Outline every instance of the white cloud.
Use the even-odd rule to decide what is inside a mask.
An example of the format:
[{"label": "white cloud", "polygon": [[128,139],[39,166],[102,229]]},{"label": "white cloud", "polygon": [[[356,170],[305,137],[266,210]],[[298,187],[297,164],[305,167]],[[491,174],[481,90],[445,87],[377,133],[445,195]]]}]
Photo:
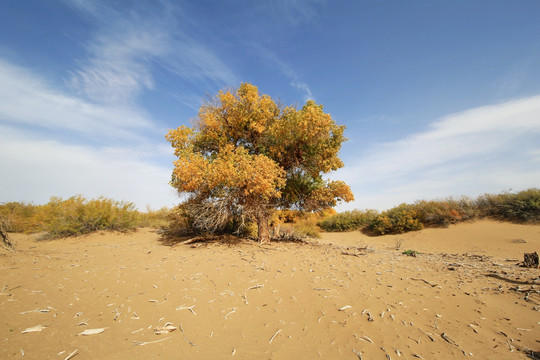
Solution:
[{"label": "white cloud", "polygon": [[134,202],[140,209],[145,209],[146,205],[157,208],[178,202],[174,191],[168,184],[172,167],[172,151],[165,143],[163,129],[159,129],[145,113],[134,105],[128,106],[111,104],[101,105],[92,103],[62,92],[49,85],[45,79],[28,70],[0,60],[0,157],[0,168],[2,172],[2,185],[0,189],[0,202],[19,201],[45,203],[52,196],[69,197],[79,193],[89,198],[101,196]]},{"label": "white cloud", "polygon": [[[38,135],[18,129],[0,125],[0,165],[2,169],[2,185],[0,189],[0,198],[1,202],[18,201],[32,202],[38,204],[47,202],[52,195],[66,198],[80,193],[88,198],[95,198],[101,196],[133,202],[143,211],[148,204],[155,209],[165,206],[170,206],[179,201],[175,192],[168,184],[170,177],[172,166],[160,166],[143,158],[136,148],[125,147],[109,148],[99,148],[80,145],[70,145],[51,140],[43,139]],[[162,159],[172,161],[172,156],[162,156]]]},{"label": "white cloud", "polygon": [[418,199],[465,195],[475,196],[487,192],[498,192],[508,189],[519,190],[540,185],[540,144],[537,140],[540,134],[540,95],[496,105],[482,107],[447,116],[435,122],[426,130],[395,142],[379,144],[360,154],[361,158],[353,164],[349,164],[331,177],[343,179],[352,186],[356,201],[352,204],[343,205],[342,209],[361,208],[373,208],[382,209],[394,206],[402,202],[412,202]]},{"label": "white cloud", "polygon": [[0,122],[29,126],[57,131],[62,130],[70,131],[91,138],[141,140],[137,132],[144,131],[156,131],[155,127],[142,110],[135,107],[131,107],[107,105],[97,105],[63,93],[49,86],[45,80],[30,71],[11,64],[0,59],[0,118]]},{"label": "white cloud", "polygon": [[90,58],[80,61],[80,68],[72,72],[69,83],[92,100],[111,103],[126,102],[132,101],[145,90],[154,89],[154,78],[153,73],[159,65],[185,80],[192,82],[204,82],[220,86],[237,84],[237,79],[232,72],[219,58],[216,54],[200,42],[195,40],[177,26],[175,16],[181,16],[181,11],[170,3],[164,2],[151,7],[127,9],[120,12],[104,4],[90,5],[84,2],[77,2],[73,4],[92,18],[98,26],[97,35],[86,45]]}]

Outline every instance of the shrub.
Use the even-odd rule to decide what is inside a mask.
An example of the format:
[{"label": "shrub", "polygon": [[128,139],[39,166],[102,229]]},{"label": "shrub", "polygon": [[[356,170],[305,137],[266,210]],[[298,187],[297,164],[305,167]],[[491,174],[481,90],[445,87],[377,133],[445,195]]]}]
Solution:
[{"label": "shrub", "polygon": [[307,235],[301,231],[298,231],[296,227],[294,226],[288,226],[290,225],[282,227],[279,228],[279,232],[272,237],[272,240],[275,241],[298,242],[302,242],[309,235]]},{"label": "shrub", "polygon": [[540,219],[540,189],[533,188],[517,193],[513,193],[507,192],[495,195],[490,194],[486,194],[478,198],[477,202],[477,206],[482,216],[492,217],[496,219],[530,223],[538,222]]},{"label": "shrub", "polygon": [[187,235],[194,234],[195,232],[193,225],[193,219],[188,209],[186,207],[184,203],[178,205],[170,211],[167,217],[167,224],[161,227],[162,233],[170,237],[179,237]]},{"label": "shrub", "polygon": [[151,210],[148,206],[146,212],[142,213],[139,213],[137,224],[138,227],[148,227],[152,228],[159,229],[163,228],[167,226],[169,222],[169,217],[172,210],[166,207],[164,207],[158,210]]},{"label": "shrub", "polygon": [[375,210],[366,210],[362,211],[358,210],[354,210],[333,215],[318,222],[318,226],[325,231],[332,232],[350,231],[362,228],[369,224],[378,216],[378,212]]},{"label": "shrub", "polygon": [[21,232],[28,233],[41,231],[43,227],[43,221],[39,206],[17,202],[8,202],[8,203],[0,205],[0,216],[2,219],[5,226],[5,230],[9,232]]},{"label": "shrub", "polygon": [[459,222],[470,220],[476,217],[477,212],[473,201],[465,197],[464,197],[459,200],[454,200],[451,198],[441,201],[419,201],[415,203],[413,207],[417,213],[420,220],[424,226],[441,226],[446,227],[451,224],[455,224]]},{"label": "shrub", "polygon": [[368,226],[369,230],[378,235],[400,233],[411,231],[421,230],[423,226],[417,211],[413,205],[402,204],[398,206],[388,210],[382,213],[372,220]]},{"label": "shrub", "polygon": [[319,228],[318,230],[316,216],[307,216],[306,218],[297,221],[292,227],[295,232],[305,237],[320,238]]},{"label": "shrub", "polygon": [[401,254],[413,257],[417,257],[418,254],[420,254],[416,251],[410,249],[405,251]]},{"label": "shrub", "polygon": [[43,208],[46,215],[45,222],[45,228],[50,238],[64,237],[84,234],[99,230],[105,230],[128,231],[136,228],[138,213],[135,209],[133,203],[112,200],[102,197],[88,201],[82,195],[77,195],[65,200],[58,197],[53,197]]}]

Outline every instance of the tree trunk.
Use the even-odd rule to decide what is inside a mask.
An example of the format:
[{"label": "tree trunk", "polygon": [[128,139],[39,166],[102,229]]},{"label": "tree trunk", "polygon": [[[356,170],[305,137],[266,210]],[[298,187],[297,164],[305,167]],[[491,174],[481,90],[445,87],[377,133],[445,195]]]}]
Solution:
[{"label": "tree trunk", "polygon": [[258,229],[258,239],[260,244],[270,243],[269,226],[269,216],[266,212],[262,211],[261,211],[259,212],[258,212],[256,217]]}]

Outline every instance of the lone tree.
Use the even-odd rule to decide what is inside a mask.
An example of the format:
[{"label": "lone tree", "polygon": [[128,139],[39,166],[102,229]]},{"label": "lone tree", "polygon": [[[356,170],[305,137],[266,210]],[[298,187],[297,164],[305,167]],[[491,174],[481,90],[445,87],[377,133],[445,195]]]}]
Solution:
[{"label": "lone tree", "polygon": [[325,113],[322,106],[309,99],[300,110],[293,106],[280,106],[268,95],[260,95],[256,86],[244,82],[237,90],[220,92],[201,107],[193,127],[181,126],[168,132],[165,138],[171,143],[178,158],[175,162],[171,184],[181,193],[189,193],[191,202],[208,206],[224,209],[231,214],[239,212],[255,219],[258,227],[258,238],[261,243],[269,241],[269,218],[275,209],[293,209],[313,211],[335,206],[338,201],[352,201],[353,197],[350,187],[341,181],[330,181],[322,179],[322,174],[342,168],[343,164],[338,155],[341,145],[346,139],[343,135],[345,127],[337,125],[329,114]]}]

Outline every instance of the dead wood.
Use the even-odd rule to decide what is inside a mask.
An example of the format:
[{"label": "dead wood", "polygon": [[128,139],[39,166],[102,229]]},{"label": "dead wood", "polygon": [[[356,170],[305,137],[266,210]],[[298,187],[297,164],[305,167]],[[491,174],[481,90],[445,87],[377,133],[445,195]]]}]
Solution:
[{"label": "dead wood", "polygon": [[539,256],[537,252],[533,252],[535,253],[525,253],[524,256],[524,260],[522,264],[523,267],[532,268],[538,268],[539,266]]},{"label": "dead wood", "polygon": [[1,239],[0,245],[7,250],[11,252],[15,252],[15,249],[13,244],[9,238],[4,221],[4,219],[0,219],[0,241]]}]

